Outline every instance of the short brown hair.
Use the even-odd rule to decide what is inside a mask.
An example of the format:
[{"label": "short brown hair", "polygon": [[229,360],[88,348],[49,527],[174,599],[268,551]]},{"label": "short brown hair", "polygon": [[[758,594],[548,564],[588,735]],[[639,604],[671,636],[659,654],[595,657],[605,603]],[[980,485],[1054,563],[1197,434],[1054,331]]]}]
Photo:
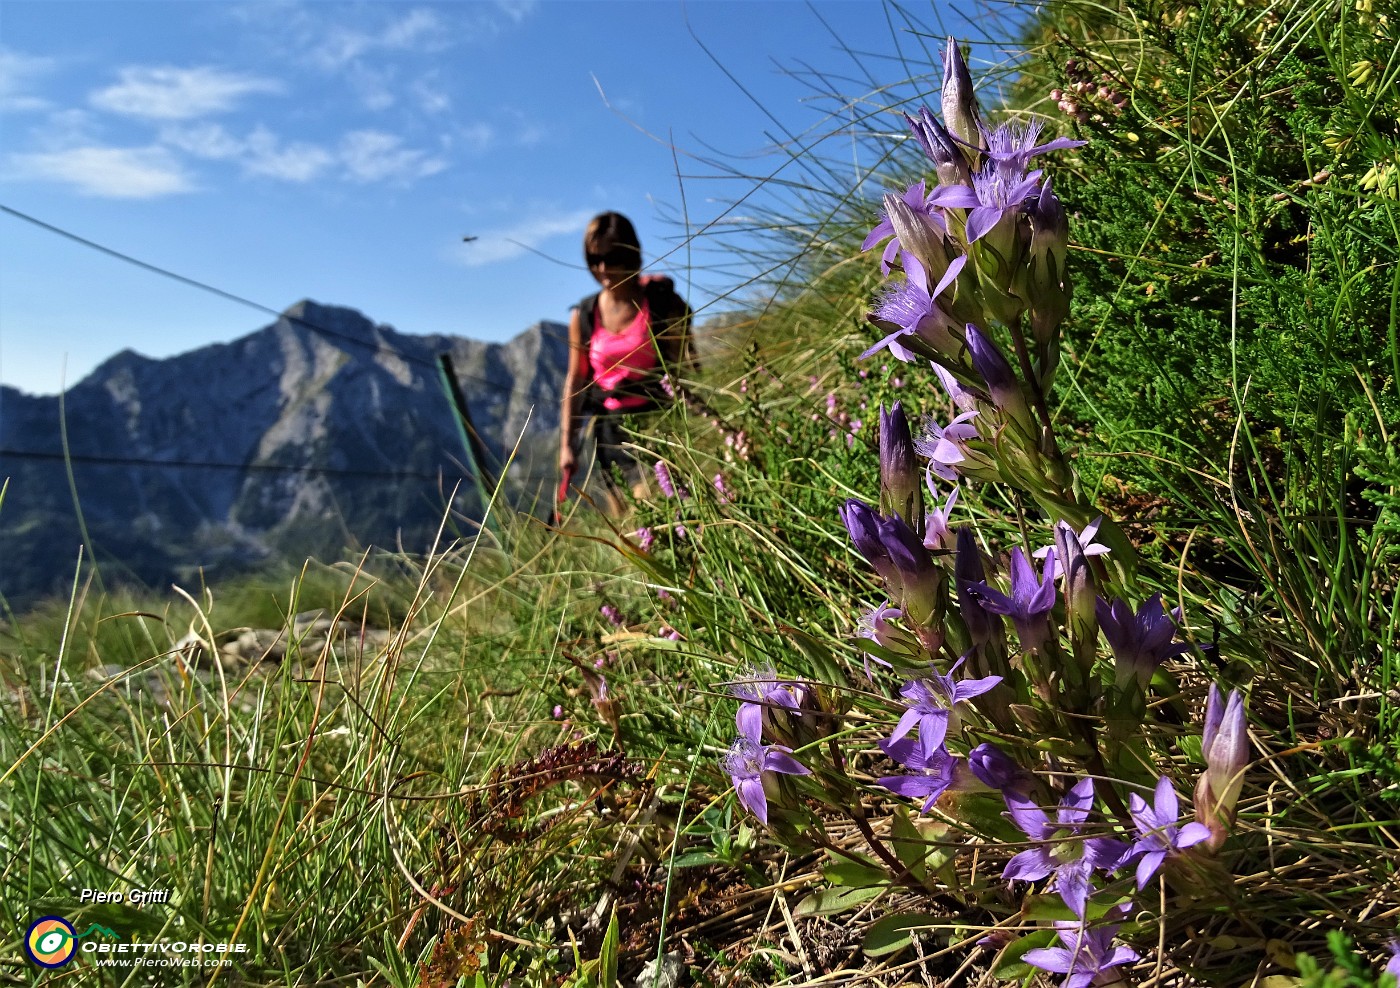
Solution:
[{"label": "short brown hair", "polygon": [[641,266],[641,251],[638,237],[632,222],[620,213],[610,211],[599,214],[590,221],[583,237],[585,261],[591,267],[594,258],[624,256],[630,259],[639,270]]}]

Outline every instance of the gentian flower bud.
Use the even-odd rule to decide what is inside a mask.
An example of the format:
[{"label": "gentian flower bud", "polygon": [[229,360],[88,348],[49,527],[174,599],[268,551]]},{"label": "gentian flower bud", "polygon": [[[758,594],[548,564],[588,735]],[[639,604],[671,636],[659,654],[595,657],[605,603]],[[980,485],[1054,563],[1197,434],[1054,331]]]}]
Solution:
[{"label": "gentian flower bud", "polygon": [[929,159],[934,162],[939,183],[945,186],[957,185],[971,187],[971,175],[967,158],[957,142],[927,108],[922,107],[919,118],[906,115],[906,119]]},{"label": "gentian flower bud", "polygon": [[941,101],[944,120],[953,136],[974,147],[978,146],[980,131],[980,113],[969,69],[955,40],[949,36],[946,45],[943,63],[943,79]]},{"label": "gentian flower bud", "polygon": [[1066,605],[1066,618],[1071,637],[1072,651],[1078,665],[1082,680],[1086,684],[1094,683],[1093,668],[1097,653],[1098,625],[1096,613],[1097,597],[1093,575],[1086,555],[1073,528],[1062,521],[1055,525],[1055,549],[1049,556],[1054,559],[1057,572],[1064,575],[1063,595]]},{"label": "gentian flower bud", "polygon": [[915,532],[898,516],[881,517],[871,506],[852,498],[841,508],[841,516],[856,548],[883,579],[890,597],[897,603],[912,626],[927,634],[939,632],[943,610],[943,574]]},{"label": "gentian flower bud", "polygon": [[967,757],[968,766],[975,777],[988,788],[1029,800],[1035,779],[1009,756],[992,743],[984,743],[970,750]]},{"label": "gentian flower bud", "polygon": [[886,213],[902,250],[914,256],[923,267],[926,276],[936,281],[942,279],[949,266],[949,253],[945,246],[945,235],[935,226],[935,222],[926,210],[913,208],[902,197],[888,193],[884,198]]},{"label": "gentian flower bud", "polygon": [[1068,236],[1068,222],[1060,201],[1052,192],[1050,179],[1046,178],[1037,197],[1028,204],[1027,213],[1031,228],[1031,238],[1017,293],[1030,305],[1032,330],[1038,343],[1048,347],[1054,340],[1055,331],[1069,313],[1071,293],[1066,267]]},{"label": "gentian flower bud", "polygon": [[987,389],[998,409],[1019,426],[1027,437],[1033,437],[1038,434],[1020,382],[1006,359],[993,342],[989,339],[973,324],[966,325],[966,339],[974,367],[986,383]]},{"label": "gentian flower bud", "polygon": [[1249,746],[1243,696],[1233,689],[1224,700],[1217,686],[1211,685],[1203,729],[1202,750],[1206,765],[1195,789],[1194,798],[1196,819],[1210,829],[1211,835],[1205,844],[1213,850],[1218,850],[1223,843],[1235,818],[1236,806],[1242,787],[1244,770],[1249,762]]},{"label": "gentian flower bud", "polygon": [[983,646],[991,640],[993,635],[993,620],[971,588],[985,583],[986,577],[981,555],[971,525],[963,525],[957,530],[954,575],[961,616],[974,646]]},{"label": "gentian flower bud", "polygon": [[916,461],[915,448],[908,421],[900,402],[896,402],[888,412],[881,408],[879,415],[879,445],[881,490],[880,507],[882,514],[899,516],[922,538],[925,524],[920,470]]}]

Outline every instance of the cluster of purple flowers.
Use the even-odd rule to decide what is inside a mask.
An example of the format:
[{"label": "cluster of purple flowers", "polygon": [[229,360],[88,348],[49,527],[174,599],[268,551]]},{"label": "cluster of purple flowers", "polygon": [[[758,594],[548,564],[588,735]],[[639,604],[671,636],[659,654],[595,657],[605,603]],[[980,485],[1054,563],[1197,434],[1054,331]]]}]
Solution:
[{"label": "cluster of purple flowers", "polygon": [[772,785],[772,774],[808,775],[811,771],[792,757],[792,748],[781,744],[763,744],[764,733],[772,733],[775,713],[786,712],[799,716],[806,687],[799,683],[779,679],[771,666],[752,669],[743,678],[731,685],[730,692],[741,700],[736,717],[738,735],[724,758],[724,768],[730,774],[738,801],[762,823],[768,824],[768,796],[764,778]]}]

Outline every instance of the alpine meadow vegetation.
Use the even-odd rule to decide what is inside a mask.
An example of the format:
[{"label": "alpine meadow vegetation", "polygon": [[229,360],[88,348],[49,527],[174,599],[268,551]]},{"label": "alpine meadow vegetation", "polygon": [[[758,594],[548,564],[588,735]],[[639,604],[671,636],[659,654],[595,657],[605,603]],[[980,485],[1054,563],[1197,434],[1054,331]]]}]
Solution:
[{"label": "alpine meadow vegetation", "polygon": [[[678,239],[745,271],[734,312],[712,326],[704,374],[672,381],[679,400],[637,444],[651,460],[653,485],[622,520],[603,518],[583,491],[547,526],[538,505],[493,503],[487,525],[447,518],[440,549],[425,558],[381,552],[285,575],[282,585],[202,586],[162,597],[106,595],[81,571],[67,603],[10,619],[0,639],[0,801],[9,978],[38,982],[19,945],[32,920],[55,912],[135,938],[249,944],[229,968],[161,970],[169,984],[462,986],[762,985],[1393,986],[1400,975],[1400,111],[1400,11],[1391,0],[1320,0],[1311,4],[1059,1],[982,20],[983,38],[952,37],[887,3],[897,58],[852,52],[849,78],[808,77],[824,123],[780,144],[799,178],[761,180],[725,163],[752,225],[681,230]],[[171,888],[169,908],[73,907],[73,889]],[[253,629],[272,629],[263,661],[231,663],[223,643]],[[91,984],[145,983],[78,958]]]}]

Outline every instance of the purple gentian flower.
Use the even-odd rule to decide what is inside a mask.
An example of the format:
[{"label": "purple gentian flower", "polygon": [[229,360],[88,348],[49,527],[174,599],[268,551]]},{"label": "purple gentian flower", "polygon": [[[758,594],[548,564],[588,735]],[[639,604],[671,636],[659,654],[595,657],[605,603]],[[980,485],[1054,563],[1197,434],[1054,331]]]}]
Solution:
[{"label": "purple gentian flower", "polygon": [[733,492],[728,488],[722,473],[717,473],[714,478],[713,485],[717,493],[718,502],[721,504],[728,504],[733,498]]},{"label": "purple gentian flower", "polygon": [[954,282],[966,263],[966,255],[960,255],[951,262],[931,293],[927,286],[927,277],[923,264],[907,251],[901,255],[905,274],[903,281],[885,291],[870,317],[877,322],[894,325],[897,329],[861,354],[862,360],[887,347],[894,356],[904,362],[914,362],[918,357],[901,342],[902,337],[917,336],[931,343],[949,348],[954,340],[946,328],[951,323],[934,301]]},{"label": "purple gentian flower", "polygon": [[968,656],[962,656],[946,676],[933,670],[931,676],[907,682],[899,693],[911,704],[902,716],[889,740],[898,741],[917,726],[921,744],[925,753],[930,753],[944,744],[946,736],[957,731],[959,723],[955,705],[990,691],[1003,680],[1001,676],[992,676],[955,682],[953,676]]},{"label": "purple gentian flower", "polygon": [[1122,965],[1140,961],[1140,955],[1126,945],[1114,946],[1113,942],[1120,928],[1117,924],[1101,926],[1090,929],[1083,924],[1059,921],[1054,924],[1063,947],[1034,948],[1025,952],[1021,959],[1026,963],[1052,973],[1067,975],[1061,988],[1087,988],[1098,980],[1106,984],[1117,984],[1122,982],[1104,975]]},{"label": "purple gentian flower", "polygon": [[1060,138],[1041,145],[1035,145],[1041,126],[1039,121],[1033,121],[1023,128],[1009,122],[993,131],[981,130],[985,145],[986,160],[973,176],[973,188],[978,203],[967,216],[966,235],[969,243],[979,240],[1005,219],[1020,211],[1027,201],[1039,197],[1041,171],[1027,171],[1030,158],[1052,151],[1081,146],[1086,142]]},{"label": "purple gentian flower", "polygon": [[795,760],[788,749],[779,745],[765,746],[746,736],[741,736],[734,741],[724,759],[724,768],[731,775],[736,794],[741,805],[750,811],[762,823],[767,824],[768,809],[762,776],[765,771],[807,776],[811,771]]},{"label": "purple gentian flower", "polygon": [[[1097,542],[1097,534],[1103,522],[1103,516],[1098,516],[1081,530],[1075,533],[1083,555],[1090,557],[1105,555],[1111,551],[1109,547]],[[1032,554],[1032,558],[1043,560],[1051,554],[1054,547],[1053,543],[1038,549]],[[1057,579],[1061,575],[1057,570],[1053,577]]]},{"label": "purple gentian flower", "polygon": [[1113,871],[1129,849],[1125,842],[1105,837],[1083,838],[1079,836],[1094,801],[1093,779],[1085,778],[1075,785],[1063,798],[1057,810],[1056,821],[1052,823],[1042,808],[1016,794],[1008,793],[1005,798],[1011,819],[1027,836],[1042,844],[1016,854],[1007,864],[1002,877],[1009,880],[1036,881],[1053,875],[1052,887],[1077,916],[1083,917],[1086,904],[1093,889],[1090,879],[1095,870]]},{"label": "purple gentian flower", "polygon": [[[959,488],[954,484],[941,508],[936,508],[926,513],[924,544],[929,550],[947,550],[952,549],[956,538],[949,526],[949,516],[959,497]],[[930,494],[937,497],[931,474],[927,478]]]},{"label": "purple gentian flower", "polygon": [[610,604],[605,604],[600,607],[600,614],[612,624],[619,627],[623,625],[623,620],[620,613],[617,608]]},{"label": "purple gentian flower", "polygon": [[1121,689],[1135,679],[1144,690],[1159,666],[1168,658],[1184,653],[1191,648],[1188,643],[1174,641],[1181,609],[1166,613],[1160,593],[1154,593],[1134,612],[1126,602],[1116,599],[1109,603],[1100,598],[1096,603],[1096,611],[1100,627],[1115,657],[1117,683]]},{"label": "purple gentian flower", "polygon": [[[1011,592],[1009,596],[983,582],[969,589],[985,610],[1010,617],[1015,625],[1023,648],[1028,651],[1038,648],[1042,645],[1048,632],[1048,615],[1055,605],[1056,591],[1053,579],[1045,578],[1037,579],[1034,568],[1018,546],[1011,550]],[[1053,554],[1045,562],[1045,570],[1053,573],[1054,559]]]},{"label": "purple gentian flower", "polygon": [[1126,865],[1131,858],[1139,858],[1136,873],[1137,886],[1140,891],[1159,869],[1170,851],[1185,849],[1208,838],[1211,831],[1201,823],[1191,822],[1178,828],[1178,798],[1168,777],[1160,778],[1155,790],[1153,805],[1149,804],[1135,793],[1129,796],[1129,812],[1140,836],[1120,865]]},{"label": "purple gentian flower", "polygon": [[[857,625],[857,636],[873,641],[886,648],[894,648],[904,643],[899,640],[904,635],[889,622],[902,616],[902,611],[889,605],[887,601],[860,616]],[[871,667],[872,662],[887,668],[891,668],[891,662],[866,652],[864,660],[864,667],[867,678],[873,678]]]},{"label": "purple gentian flower", "polygon": [[892,792],[912,799],[923,799],[921,812],[927,814],[944,792],[954,785],[959,759],[940,746],[926,751],[923,745],[910,741],[882,740],[878,744],[891,759],[913,770],[913,774],[881,777],[877,784]]},{"label": "purple gentian flower", "polygon": [[[892,596],[896,598],[907,616],[916,621],[926,619],[935,607],[941,573],[920,539],[899,516],[883,516],[859,499],[849,499],[840,513],[855,546],[885,581]],[[912,602],[917,613],[910,613]]]},{"label": "purple gentian flower", "polygon": [[755,666],[743,674],[742,678],[729,686],[729,691],[741,701],[736,717],[736,725],[740,734],[757,742],[761,740],[763,716],[766,706],[783,707],[795,712],[799,710],[804,688],[799,682],[779,680],[773,666]]},{"label": "purple gentian flower", "polygon": [[979,438],[976,426],[970,421],[979,414],[974,409],[960,414],[950,421],[948,425],[941,427],[931,418],[925,419],[923,435],[915,442],[916,451],[930,460],[929,469],[937,476],[945,480],[954,481],[958,479],[957,465],[968,459],[966,441]]},{"label": "purple gentian flower", "polygon": [[635,531],[635,536],[642,551],[649,551],[654,543],[655,538],[653,530],[649,527],[644,527]]},{"label": "purple gentian flower", "polygon": [[1391,956],[1384,969],[1384,973],[1391,974],[1400,980],[1400,940],[1393,940],[1387,946],[1391,953]]}]

